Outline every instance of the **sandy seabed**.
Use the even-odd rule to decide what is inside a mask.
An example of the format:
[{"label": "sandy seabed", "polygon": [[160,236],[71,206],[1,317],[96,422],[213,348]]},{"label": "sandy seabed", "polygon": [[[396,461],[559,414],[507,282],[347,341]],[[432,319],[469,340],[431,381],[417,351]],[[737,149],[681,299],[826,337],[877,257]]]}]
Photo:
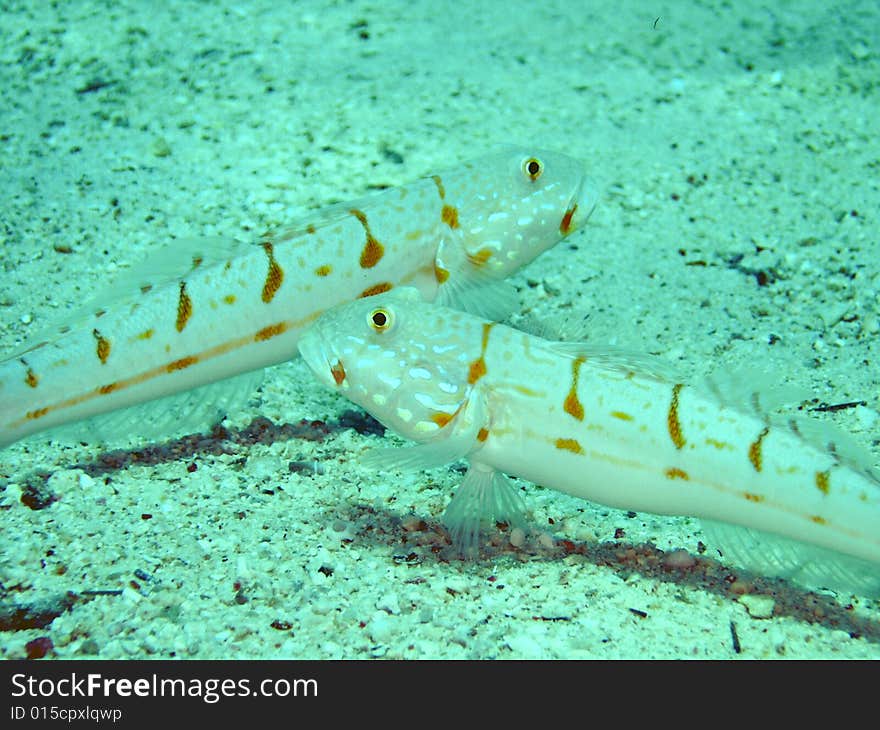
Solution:
[{"label": "sandy seabed", "polygon": [[[588,341],[660,354],[688,373],[735,372],[754,367],[810,389],[821,404],[864,403],[824,414],[880,459],[880,304],[880,254],[875,217],[880,206],[880,90],[880,8],[866,3],[678,2],[583,3],[474,2],[466,23],[434,2],[168,3],[7,3],[0,35],[2,241],[0,281],[0,351],[11,351],[36,331],[175,238],[225,236],[245,240],[296,220],[317,206],[361,196],[372,187],[403,184],[510,141],[564,151],[585,161],[603,194],[589,225],[515,276],[523,315],[538,321],[588,315]],[[734,593],[677,582],[674,570],[653,570],[641,544],[713,556],[697,521],[619,512],[524,484],[536,531],[515,551],[502,535],[480,560],[465,562],[430,548],[443,542],[435,524],[461,475],[456,469],[383,475],[360,468],[355,455],[380,438],[339,424],[349,405],[320,388],[297,359],[268,371],[258,392],[224,424],[236,435],[220,454],[216,443],[151,444],[155,463],[100,462],[104,447],[31,438],[0,453],[1,656],[22,657],[52,642],[47,656],[66,658],[880,658],[877,601],[839,595],[835,604],[861,626],[795,611],[763,617],[785,603],[743,600]],[[279,424],[321,421],[293,434],[271,430],[260,439],[245,429],[258,417]],[[616,540],[624,557],[610,567],[577,547]],[[20,499],[38,471],[50,506]]]}]

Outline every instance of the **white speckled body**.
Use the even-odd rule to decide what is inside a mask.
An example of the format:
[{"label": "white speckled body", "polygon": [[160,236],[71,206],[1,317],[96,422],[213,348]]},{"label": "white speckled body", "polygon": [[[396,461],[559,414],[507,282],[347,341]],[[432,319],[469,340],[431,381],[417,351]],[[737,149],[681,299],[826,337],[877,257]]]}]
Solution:
[{"label": "white speckled body", "polygon": [[508,148],[497,154],[465,163],[453,170],[324,211],[253,245],[193,250],[184,256],[184,269],[161,281],[139,280],[112,301],[90,306],[82,316],[54,329],[0,362],[0,446],[47,428],[182,391],[295,357],[299,331],[330,306],[404,285],[417,287],[426,300],[454,301],[469,290],[503,278],[579,227],[595,205],[594,189],[586,183],[582,164],[562,154]]},{"label": "white speckled body", "polygon": [[[829,433],[819,446],[806,440],[804,422],[782,422],[764,413],[757,395],[745,404],[729,404],[717,392],[685,385],[648,359],[593,349],[583,345],[551,342],[471,315],[439,307],[427,307],[401,289],[372,301],[346,305],[324,315],[303,337],[299,347],[318,376],[405,437],[419,441],[428,462],[435,463],[433,451],[468,459],[472,468],[497,470],[599,503],[623,509],[694,516],[760,530],[875,564],[874,573],[880,576],[880,482],[867,464],[845,455]],[[377,329],[376,317],[387,326]]]}]

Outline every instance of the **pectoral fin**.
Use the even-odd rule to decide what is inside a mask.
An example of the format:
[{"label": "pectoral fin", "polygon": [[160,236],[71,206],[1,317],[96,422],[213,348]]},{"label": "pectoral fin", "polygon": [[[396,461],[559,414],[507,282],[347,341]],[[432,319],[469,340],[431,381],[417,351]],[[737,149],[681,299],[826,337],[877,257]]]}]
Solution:
[{"label": "pectoral fin", "polygon": [[502,473],[477,461],[472,461],[464,480],[455,493],[444,514],[444,522],[449,530],[454,545],[464,556],[477,557],[479,550],[479,533],[483,523],[505,522],[513,527],[524,527],[526,523],[525,516],[525,504],[511,481]]},{"label": "pectoral fin", "polygon": [[474,388],[445,426],[440,429],[431,439],[413,446],[397,448],[384,448],[371,450],[360,459],[365,466],[381,470],[398,469],[427,469],[451,464],[467,456],[482,447],[482,443],[478,438],[481,429],[487,427],[488,413],[484,396],[480,388]]}]

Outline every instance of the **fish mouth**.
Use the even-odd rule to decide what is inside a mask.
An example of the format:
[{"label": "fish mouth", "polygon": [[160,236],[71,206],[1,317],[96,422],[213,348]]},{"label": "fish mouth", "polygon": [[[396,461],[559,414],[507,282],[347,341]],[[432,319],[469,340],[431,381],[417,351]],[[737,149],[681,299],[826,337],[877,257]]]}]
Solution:
[{"label": "fish mouth", "polygon": [[344,367],[339,359],[329,354],[325,341],[318,330],[313,327],[303,332],[298,341],[298,348],[301,355],[320,382],[333,389],[337,389],[345,379],[345,372]]},{"label": "fish mouth", "polygon": [[567,235],[584,226],[595,208],[598,198],[598,187],[592,179],[585,175],[580,178],[576,188],[570,198],[560,223],[559,230],[562,235]]}]

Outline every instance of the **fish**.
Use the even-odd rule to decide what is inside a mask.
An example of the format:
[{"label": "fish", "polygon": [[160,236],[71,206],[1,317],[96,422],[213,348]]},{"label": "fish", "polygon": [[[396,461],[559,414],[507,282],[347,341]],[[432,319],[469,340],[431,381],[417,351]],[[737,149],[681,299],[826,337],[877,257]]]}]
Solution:
[{"label": "fish", "polygon": [[[499,283],[559,241],[583,227],[597,201],[597,189],[584,164],[566,153],[504,145],[491,153],[399,187],[387,189],[363,199],[329,206],[255,242],[211,240],[176,241],[58,324],[52,325],[0,361],[0,448],[35,433],[121,409],[181,393],[295,358],[299,333],[324,310],[345,301],[375,295],[403,285],[416,288],[424,299],[485,313],[511,308],[511,288]],[[194,421],[204,417],[215,396],[188,398]],[[123,430],[150,422],[154,416],[138,414],[122,423]]]},{"label": "fish", "polygon": [[414,446],[375,449],[361,457],[362,464],[381,470],[440,467],[464,459],[469,467],[443,516],[454,542],[464,554],[478,554],[481,524],[496,522],[524,525],[523,502],[510,475],[593,502],[619,509],[699,518],[728,561],[769,576],[785,578],[806,586],[880,596],[880,478],[872,465],[873,455],[844,434],[813,419],[792,416],[782,408],[801,389],[758,389],[750,379],[718,375],[687,383],[659,358],[580,342],[556,341],[441,305],[426,306],[412,289],[402,288],[375,298],[343,305],[323,314],[300,336],[299,351],[319,381],[359,406]]}]

